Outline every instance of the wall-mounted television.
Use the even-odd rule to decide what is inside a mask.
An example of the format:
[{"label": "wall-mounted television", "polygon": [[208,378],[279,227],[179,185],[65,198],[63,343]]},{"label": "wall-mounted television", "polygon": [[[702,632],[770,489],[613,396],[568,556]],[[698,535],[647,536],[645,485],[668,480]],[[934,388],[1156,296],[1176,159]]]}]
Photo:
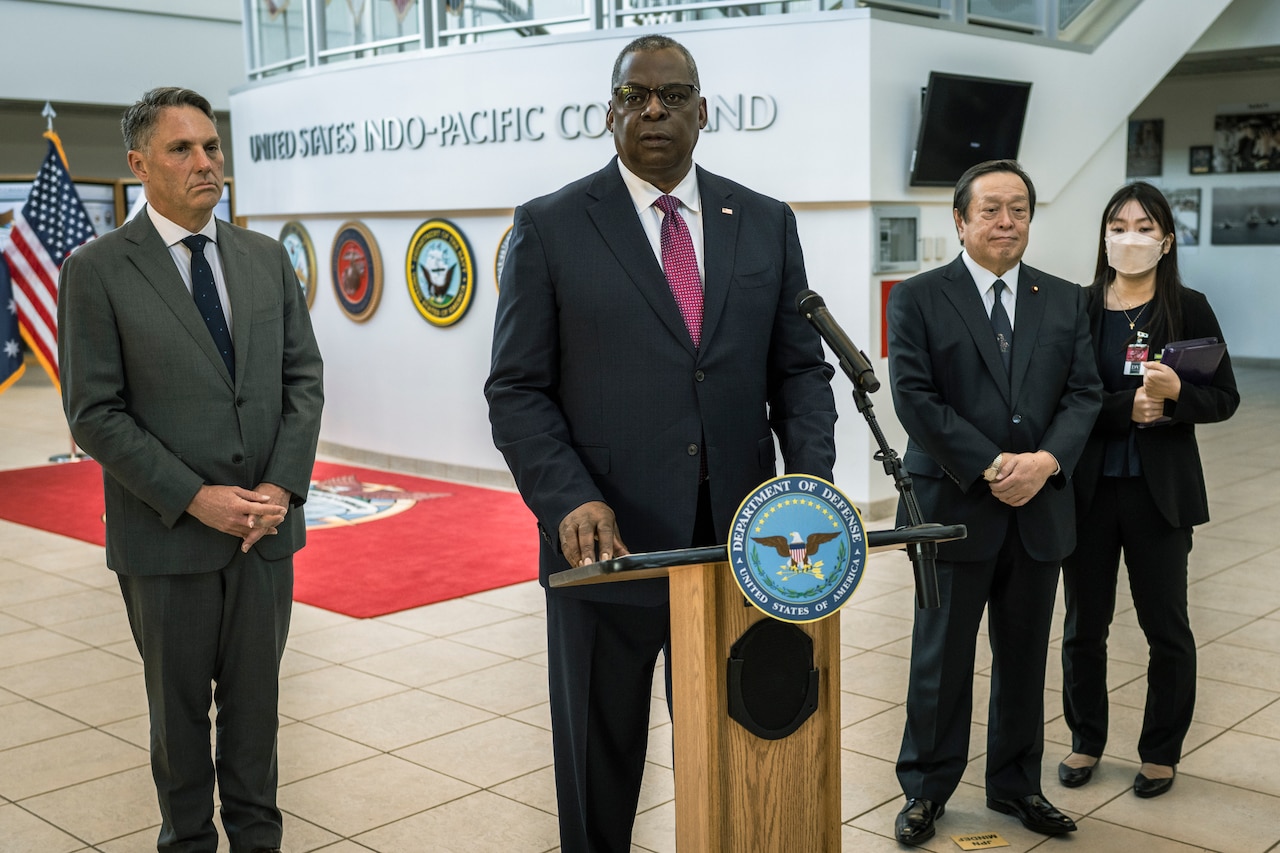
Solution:
[{"label": "wall-mounted television", "polygon": [[969,166],[988,160],[1017,157],[1032,83],[960,75],[931,71],[927,88],[924,92],[920,128],[910,170],[910,186],[953,186]]}]

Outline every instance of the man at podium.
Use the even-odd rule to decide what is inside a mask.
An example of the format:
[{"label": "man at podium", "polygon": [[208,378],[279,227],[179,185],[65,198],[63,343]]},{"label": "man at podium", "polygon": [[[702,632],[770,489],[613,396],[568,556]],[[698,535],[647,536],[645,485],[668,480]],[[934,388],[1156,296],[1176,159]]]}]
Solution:
[{"label": "man at podium", "polygon": [[[618,156],[599,171],[517,209],[510,248],[501,278],[490,376],[486,384],[493,435],[539,525],[541,583],[556,571],[626,554],[723,543],[736,506],[761,482],[775,475],[775,434],[787,471],[832,478],[835,408],[819,336],[792,307],[807,283],[794,215],[786,205],[693,166],[692,151],[708,118],[695,62],[683,46],[664,36],[645,36],[625,46],[614,65],[607,122]],[[647,746],[651,683],[658,653],[670,638],[667,581],[651,580],[547,590],[549,680],[561,845],[564,853],[628,852]]]}]

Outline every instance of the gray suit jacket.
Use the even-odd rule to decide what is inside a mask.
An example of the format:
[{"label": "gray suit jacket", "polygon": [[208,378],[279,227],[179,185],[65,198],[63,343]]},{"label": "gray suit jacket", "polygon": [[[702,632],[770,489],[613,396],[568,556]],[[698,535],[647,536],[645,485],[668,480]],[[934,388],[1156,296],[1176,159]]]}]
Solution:
[{"label": "gray suit jacket", "polygon": [[[234,384],[168,251],[147,215],[143,214],[82,248],[66,260],[61,271],[58,309],[60,369],[64,407],[75,441],[104,467],[107,566],[123,574],[166,574],[219,570],[230,561],[241,540],[203,525],[184,511],[203,484],[253,487],[265,480],[291,491],[295,506],[305,501],[317,445],[323,396],[321,359],[303,296],[284,249],[272,238],[219,221],[217,227],[233,318],[236,376]],[[290,513],[276,535],[264,537],[253,547],[267,559],[283,558],[301,548],[305,540],[304,514]]]},{"label": "gray suit jacket", "polygon": [[[568,567],[558,545],[557,527],[566,514],[586,501],[603,500],[615,510],[622,538],[633,553],[690,546],[698,501],[699,450],[705,444],[716,533],[724,537],[735,509],[754,487],[775,474],[774,434],[788,470],[830,479],[834,462],[834,401],[819,336],[794,309],[795,296],[807,285],[794,216],[786,205],[699,169],[697,173],[703,208],[705,291],[701,348],[695,349],[662,270],[647,239],[615,160],[602,170],[517,209],[512,241],[502,277],[490,376],[486,386],[494,437],[542,531],[541,577]],[[640,594],[644,583],[612,584],[608,596]]]},{"label": "gray suit jacket", "polygon": [[[1068,483],[1101,406],[1101,383],[1097,374],[1082,288],[1023,264],[1019,275],[1011,371],[1005,371],[988,316],[974,282],[960,255],[948,265],[920,274],[892,288],[888,304],[889,364],[895,410],[910,439],[902,463],[912,479],[925,522],[967,524],[968,538],[939,545],[938,557],[949,561],[990,559],[998,552],[1014,513],[1026,551],[1037,561],[1059,561],[1075,547],[1074,503]],[[1028,504],[1014,510],[996,499],[981,474],[999,452],[1034,452],[1043,449],[1052,453],[1062,468]],[[906,513],[900,503],[898,524],[906,524]]]}]

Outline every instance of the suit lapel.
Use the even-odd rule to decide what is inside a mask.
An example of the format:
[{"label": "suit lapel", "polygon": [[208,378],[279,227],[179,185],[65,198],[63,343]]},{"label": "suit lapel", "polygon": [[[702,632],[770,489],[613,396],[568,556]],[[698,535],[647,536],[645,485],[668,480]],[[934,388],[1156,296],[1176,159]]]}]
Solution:
[{"label": "suit lapel", "polygon": [[1046,308],[1046,300],[1035,286],[1040,277],[1038,271],[1023,264],[1020,271],[1015,316],[1011,371],[1011,391],[1013,399],[1017,399],[1028,372]]},{"label": "suit lapel", "polygon": [[132,244],[126,251],[126,259],[136,267],[190,335],[196,344],[231,385],[230,376],[190,292],[186,288],[169,251],[144,210],[124,226],[126,239]]},{"label": "suit lapel", "polygon": [[[945,285],[942,292],[952,304],[971,335],[982,358],[1006,402],[1012,403],[1009,376],[1004,367],[990,319],[985,310],[982,299],[962,257],[957,256],[944,272]],[[1018,332],[1015,326],[1015,357],[1018,350],[1016,343]]]},{"label": "suit lapel", "polygon": [[740,217],[737,205],[731,201],[732,191],[713,176],[698,167],[698,181],[701,200],[704,250],[704,309],[701,347],[705,350],[713,336],[727,300],[732,272]]},{"label": "suit lapel", "polygon": [[635,205],[622,179],[615,158],[595,176],[587,191],[592,200],[587,207],[587,212],[610,250],[665,326],[690,352],[694,352],[693,344],[670,287],[637,216]]},{"label": "suit lapel", "polygon": [[235,357],[237,384],[245,374],[249,356],[250,334],[254,303],[250,262],[246,249],[225,223],[218,221],[217,226],[219,252],[222,260],[233,322],[233,341]]}]

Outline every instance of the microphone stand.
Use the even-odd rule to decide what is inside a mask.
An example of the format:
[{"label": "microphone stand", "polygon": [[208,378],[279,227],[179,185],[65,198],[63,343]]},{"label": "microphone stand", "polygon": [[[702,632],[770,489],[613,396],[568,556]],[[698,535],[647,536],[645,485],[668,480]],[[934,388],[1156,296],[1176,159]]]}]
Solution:
[{"label": "microphone stand", "polygon": [[[853,394],[858,411],[862,414],[879,448],[873,458],[882,463],[884,469],[894,480],[895,486],[902,498],[911,526],[940,527],[939,524],[925,524],[913,491],[911,477],[905,473],[898,455],[890,446],[877,421],[867,388],[868,380],[875,383],[873,390],[880,385],[872,373],[855,374],[842,360],[842,367],[853,380]],[[915,583],[917,608],[932,609],[940,606],[936,569],[937,545],[932,540],[905,545],[912,564]]]}]

